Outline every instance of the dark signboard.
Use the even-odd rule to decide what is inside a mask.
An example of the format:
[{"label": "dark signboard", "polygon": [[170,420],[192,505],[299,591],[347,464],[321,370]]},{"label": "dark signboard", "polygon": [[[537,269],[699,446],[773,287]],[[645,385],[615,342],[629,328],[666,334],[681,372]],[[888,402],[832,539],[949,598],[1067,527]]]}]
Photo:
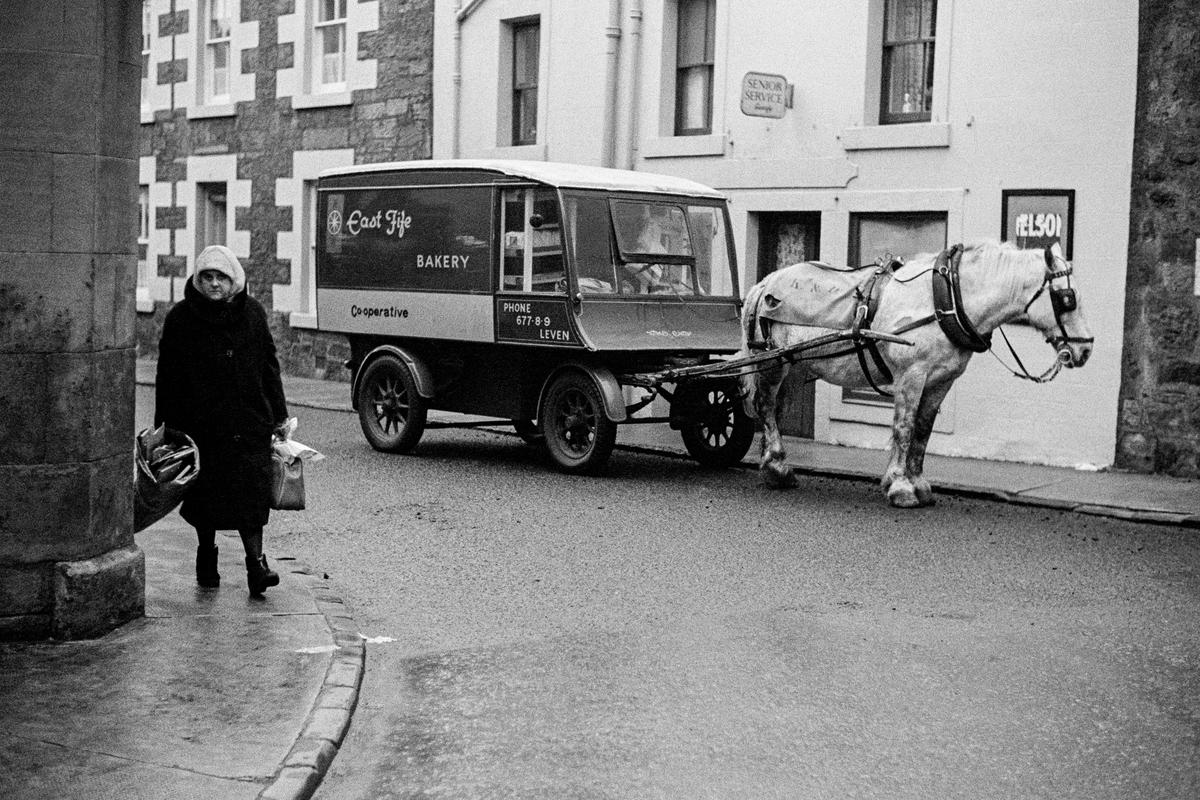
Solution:
[{"label": "dark signboard", "polygon": [[488,186],[343,189],[323,191],[317,243],[319,252],[318,287],[325,288],[490,292],[491,284],[490,242],[492,218],[492,190]]},{"label": "dark signboard", "polygon": [[566,299],[534,299],[522,297],[496,297],[496,341],[533,343],[547,345],[581,345],[570,324]]},{"label": "dark signboard", "polygon": [[1002,191],[1002,222],[1001,239],[1022,248],[1047,247],[1058,241],[1068,261],[1073,258],[1073,218],[1075,194],[1074,190],[1043,189],[1014,189]]}]

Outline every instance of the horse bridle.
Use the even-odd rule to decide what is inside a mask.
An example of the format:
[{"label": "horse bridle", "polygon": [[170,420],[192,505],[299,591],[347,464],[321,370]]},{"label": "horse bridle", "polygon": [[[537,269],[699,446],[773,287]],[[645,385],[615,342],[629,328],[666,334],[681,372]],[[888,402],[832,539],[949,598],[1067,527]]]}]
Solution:
[{"label": "horse bridle", "polygon": [[[1058,353],[1059,360],[1065,363],[1072,358],[1067,345],[1074,344],[1090,344],[1094,342],[1094,337],[1073,337],[1068,334],[1062,319],[1064,314],[1075,311],[1078,307],[1076,292],[1071,285],[1072,265],[1065,259],[1054,255],[1050,248],[1045,248],[1045,258],[1048,269],[1040,286],[1025,306],[1023,313],[1027,313],[1032,304],[1048,289],[1056,325],[1062,336],[1047,335],[1045,339]],[[1067,281],[1067,287],[1054,287],[1053,280],[1064,276]],[[1054,269],[1061,260],[1063,269]]]}]

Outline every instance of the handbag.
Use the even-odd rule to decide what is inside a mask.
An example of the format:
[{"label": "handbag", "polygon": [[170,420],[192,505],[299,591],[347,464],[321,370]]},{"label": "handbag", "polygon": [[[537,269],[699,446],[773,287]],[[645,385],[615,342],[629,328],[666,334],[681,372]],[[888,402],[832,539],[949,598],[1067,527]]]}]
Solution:
[{"label": "handbag", "polygon": [[134,532],[139,532],[166,516],[181,503],[187,490],[200,473],[199,452],[193,440],[185,434],[160,425],[157,429],[145,428],[136,435],[134,453]]},{"label": "handbag", "polygon": [[298,456],[292,456],[280,452],[278,448],[273,448],[271,456],[272,472],[270,508],[277,510],[303,510],[305,506],[305,493],[303,467],[303,459]]}]

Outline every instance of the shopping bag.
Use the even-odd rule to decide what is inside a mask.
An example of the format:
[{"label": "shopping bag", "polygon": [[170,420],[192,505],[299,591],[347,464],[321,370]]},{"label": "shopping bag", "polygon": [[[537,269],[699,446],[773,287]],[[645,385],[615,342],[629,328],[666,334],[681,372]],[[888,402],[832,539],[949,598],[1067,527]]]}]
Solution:
[{"label": "shopping bag", "polygon": [[200,469],[199,452],[193,440],[184,433],[161,426],[155,429],[144,429],[135,436],[134,461],[134,531],[139,532],[166,516],[181,503],[190,484],[198,477]]},{"label": "shopping bag", "polygon": [[293,417],[287,420],[284,427],[285,437],[275,437],[272,442],[272,473],[270,507],[275,510],[303,510],[305,506],[304,461],[319,461],[325,457],[319,452],[290,438],[297,426],[297,420]]},{"label": "shopping bag", "polygon": [[304,486],[303,459],[298,456],[289,456],[273,447],[272,454],[272,475],[270,507],[276,510],[303,510],[305,506],[305,491]]}]

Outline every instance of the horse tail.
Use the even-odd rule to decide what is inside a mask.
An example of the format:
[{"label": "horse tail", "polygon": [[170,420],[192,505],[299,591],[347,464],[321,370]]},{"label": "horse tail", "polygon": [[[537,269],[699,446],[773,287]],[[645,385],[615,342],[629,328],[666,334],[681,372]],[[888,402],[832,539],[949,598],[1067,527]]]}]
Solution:
[{"label": "horse tail", "polygon": [[[758,309],[765,290],[765,282],[759,282],[749,289],[745,298],[742,313],[742,346],[739,356],[750,356],[754,351],[754,345],[761,341]],[[745,413],[752,418],[756,418],[755,405],[755,398],[757,383],[755,371],[751,368],[741,370],[739,378]]]}]

